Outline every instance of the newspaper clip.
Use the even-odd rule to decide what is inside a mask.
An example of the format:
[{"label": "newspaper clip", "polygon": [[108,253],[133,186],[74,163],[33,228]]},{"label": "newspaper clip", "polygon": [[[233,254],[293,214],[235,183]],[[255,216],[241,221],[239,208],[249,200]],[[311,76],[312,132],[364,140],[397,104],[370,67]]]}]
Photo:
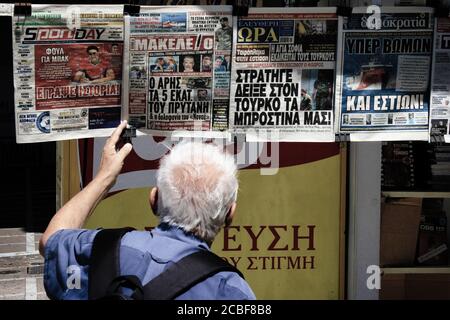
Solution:
[{"label": "newspaper clip", "polygon": [[13,14],[13,4],[5,3],[0,3],[0,16],[12,16]]},{"label": "newspaper clip", "polygon": [[135,3],[139,3],[139,1],[130,1],[130,3],[124,5],[124,9],[123,14],[126,15],[134,16],[139,15],[140,11],[140,5]]},{"label": "newspaper clip", "polygon": [[341,133],[336,133],[335,137],[335,141],[338,142],[349,142],[350,140],[350,134],[348,133],[343,133],[339,132]]},{"label": "newspaper clip", "polygon": [[439,146],[445,143],[444,135],[440,134],[434,134],[430,135],[430,142],[439,145]]},{"label": "newspaper clip", "polygon": [[295,0],[293,1],[285,1],[286,5],[286,7],[310,7],[311,5],[307,3],[305,4],[304,2],[306,1],[302,0]]},{"label": "newspaper clip", "polygon": [[434,8],[434,16],[438,18],[445,18],[450,17],[450,7],[443,4],[439,1],[435,1],[431,6]]},{"label": "newspaper clip", "polygon": [[237,16],[240,17],[244,16],[248,16],[248,13],[251,2],[250,0],[238,0],[233,3],[233,16]]},{"label": "newspaper clip", "polygon": [[336,14],[339,16],[350,17],[351,17],[353,9],[352,7],[342,6],[337,6]]},{"label": "newspaper clip", "polygon": [[31,16],[32,12],[32,10],[31,3],[17,3],[15,4],[14,5],[14,16]]},{"label": "newspaper clip", "polygon": [[129,126],[122,131],[121,137],[123,144],[129,143],[133,143],[132,142],[131,138],[136,138],[136,128],[132,126]]},{"label": "newspaper clip", "polygon": [[239,145],[241,143],[245,143],[246,141],[246,134],[244,133],[234,133],[233,135],[232,133],[231,142],[232,140],[234,145]]}]

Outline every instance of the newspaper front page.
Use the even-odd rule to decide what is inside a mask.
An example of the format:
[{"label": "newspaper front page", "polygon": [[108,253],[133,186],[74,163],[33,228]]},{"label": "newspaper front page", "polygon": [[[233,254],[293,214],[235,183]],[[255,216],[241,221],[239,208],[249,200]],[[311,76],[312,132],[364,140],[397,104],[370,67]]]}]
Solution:
[{"label": "newspaper front page", "polygon": [[248,16],[236,19],[234,26],[234,42],[230,99],[230,129],[237,134],[245,134],[248,141],[334,141],[333,100],[338,22],[335,8],[250,8]]},{"label": "newspaper front page", "polygon": [[354,8],[351,18],[345,18],[339,40],[337,73],[343,76],[338,77],[336,93],[337,126],[340,132],[350,133],[350,139],[355,141],[362,140],[368,141],[393,140],[428,140],[429,79],[433,41],[433,14],[431,8],[403,7],[386,7],[381,9],[379,25],[381,29],[371,29],[369,21],[373,15],[366,13],[366,8]]},{"label": "newspaper front page", "polygon": [[142,6],[139,16],[125,16],[124,94],[124,110],[130,124],[138,128],[138,134],[150,134],[170,136],[228,137],[229,90],[232,38],[232,6],[184,6],[148,7]]},{"label": "newspaper front page", "polygon": [[435,135],[444,136],[446,143],[450,142],[449,128],[450,114],[450,18],[436,18],[435,23],[435,33],[433,59],[432,80],[430,102],[430,123],[429,128],[430,132],[430,136]]},{"label": "newspaper front page", "polygon": [[16,139],[18,143],[38,142],[93,137],[108,136],[119,123],[121,118],[122,53],[123,49],[123,6],[97,6],[33,5],[31,17],[13,16],[13,64],[14,72]]}]

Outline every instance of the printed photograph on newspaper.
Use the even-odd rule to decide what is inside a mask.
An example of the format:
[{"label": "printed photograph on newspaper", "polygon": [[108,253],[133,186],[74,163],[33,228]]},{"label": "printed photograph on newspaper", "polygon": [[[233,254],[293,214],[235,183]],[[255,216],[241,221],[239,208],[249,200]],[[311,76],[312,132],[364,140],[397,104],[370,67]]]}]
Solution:
[{"label": "printed photograph on newspaper", "polygon": [[234,25],[234,42],[230,98],[230,129],[237,134],[245,134],[248,141],[334,141],[333,118],[333,106],[337,35],[339,21],[334,8],[250,8],[248,16],[237,18]]},{"label": "printed photograph on newspaper", "polygon": [[450,111],[450,32],[450,18],[436,18],[435,23],[435,33],[433,57],[432,77],[430,103],[430,117],[429,130],[430,136],[444,136],[447,143],[450,139],[449,131]]},{"label": "printed photograph on newspaper", "polygon": [[229,97],[232,37],[232,6],[173,6],[159,7],[141,6],[139,16],[125,16],[124,73],[124,113],[130,124],[137,128],[141,134],[152,134],[168,136],[188,136],[225,137],[229,136],[228,129]]},{"label": "printed photograph on newspaper", "polygon": [[338,51],[340,55],[337,67],[338,79],[336,90],[337,122],[340,132],[349,133],[356,138],[361,133],[365,140],[428,140],[428,135],[429,83],[433,42],[433,16],[431,8],[400,8],[388,7],[382,8],[379,23],[379,30],[369,23],[370,14],[366,14],[366,7],[354,8],[351,18],[345,18],[340,36]]},{"label": "printed photograph on newspaper", "polygon": [[31,17],[17,16],[13,17],[13,41],[16,137],[18,143],[38,142],[80,138],[108,136],[121,120],[121,98],[123,35],[123,6],[99,6],[33,5]]}]

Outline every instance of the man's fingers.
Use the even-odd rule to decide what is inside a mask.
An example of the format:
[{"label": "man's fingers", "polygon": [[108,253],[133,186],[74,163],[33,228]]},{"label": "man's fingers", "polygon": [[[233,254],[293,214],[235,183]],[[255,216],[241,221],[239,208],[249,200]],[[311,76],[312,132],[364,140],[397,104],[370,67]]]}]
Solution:
[{"label": "man's fingers", "polygon": [[120,160],[123,161],[128,155],[131,151],[132,149],[132,145],[130,143],[126,143],[118,152],[117,154]]},{"label": "man's fingers", "polygon": [[122,121],[120,125],[115,129],[110,137],[107,142],[108,147],[115,147],[115,146],[118,141],[123,130],[127,125],[127,121],[125,120],[123,121]]},{"label": "man's fingers", "polygon": [[116,144],[124,128],[126,128],[127,124],[127,120],[123,120],[120,125],[115,129],[111,136],[111,140]]}]

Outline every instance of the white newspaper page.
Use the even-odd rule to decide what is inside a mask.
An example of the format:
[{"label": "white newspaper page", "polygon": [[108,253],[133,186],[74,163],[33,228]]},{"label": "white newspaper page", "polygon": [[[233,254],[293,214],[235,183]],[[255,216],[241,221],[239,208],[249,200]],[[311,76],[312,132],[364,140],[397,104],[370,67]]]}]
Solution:
[{"label": "white newspaper page", "polygon": [[382,7],[379,22],[380,29],[375,29],[371,23],[372,13],[366,13],[367,7],[354,8],[351,18],[345,18],[339,40],[336,95],[337,125],[341,133],[350,133],[350,140],[356,141],[405,140],[428,140],[429,83],[433,42],[433,9],[420,7]]},{"label": "white newspaper page", "polygon": [[432,78],[430,105],[430,123],[429,128],[430,132],[430,136],[435,135],[444,136],[447,142],[450,138],[449,132],[450,110],[450,18],[436,18],[435,23],[435,37],[434,44]]},{"label": "white newspaper page", "polygon": [[124,110],[130,124],[138,129],[138,134],[151,134],[163,136],[177,136],[228,137],[229,90],[232,38],[232,6],[182,6],[148,7],[142,6],[139,16],[125,16],[124,99]]},{"label": "white newspaper page", "polygon": [[0,3],[0,16],[11,16],[13,15],[14,5],[15,4],[5,3]]},{"label": "white newspaper page", "polygon": [[335,8],[250,8],[248,16],[236,19],[234,26],[234,42],[230,100],[230,127],[235,134],[245,134],[248,141],[334,141],[333,100],[337,38],[337,33],[339,21]]},{"label": "white newspaper page", "polygon": [[113,129],[119,124],[121,117],[122,56],[123,48],[123,6],[99,6],[33,5],[31,17],[13,16],[13,39],[16,139],[18,143],[38,142],[93,137],[109,136]]}]

